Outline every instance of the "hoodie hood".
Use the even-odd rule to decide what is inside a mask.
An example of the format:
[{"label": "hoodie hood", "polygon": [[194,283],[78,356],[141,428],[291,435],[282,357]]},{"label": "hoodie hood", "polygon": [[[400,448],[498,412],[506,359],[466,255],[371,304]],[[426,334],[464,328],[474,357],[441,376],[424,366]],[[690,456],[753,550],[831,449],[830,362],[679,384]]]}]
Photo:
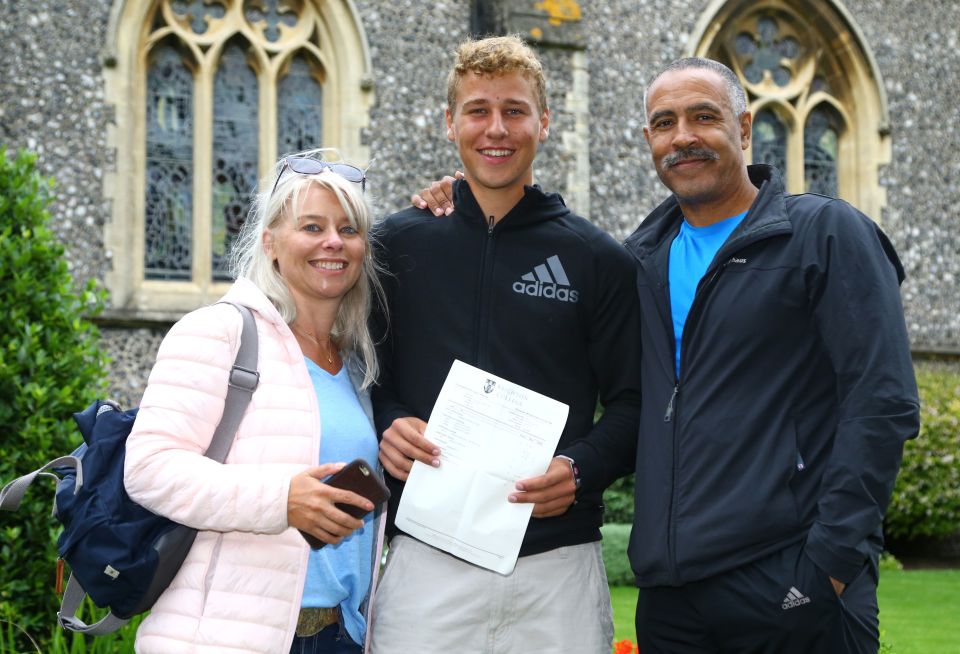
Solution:
[{"label": "hoodie hood", "polygon": [[[558,193],[546,193],[537,185],[524,185],[524,197],[497,223],[498,227],[502,224],[512,227],[537,223],[562,217],[571,213]],[[453,199],[456,213],[467,219],[478,219],[487,225],[488,218],[479,205],[466,180],[456,180],[453,189]]]}]

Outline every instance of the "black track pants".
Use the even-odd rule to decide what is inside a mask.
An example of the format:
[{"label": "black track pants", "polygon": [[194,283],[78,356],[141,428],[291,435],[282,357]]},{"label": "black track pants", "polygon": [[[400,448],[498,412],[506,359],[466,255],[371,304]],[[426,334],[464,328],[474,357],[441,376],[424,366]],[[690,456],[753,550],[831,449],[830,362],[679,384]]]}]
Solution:
[{"label": "black track pants", "polygon": [[840,597],[836,596],[827,574],[818,568],[802,551],[802,544],[797,544],[765,558],[716,576],[679,587],[642,588],[639,593],[636,618],[638,643],[641,654],[877,654],[879,643],[877,591],[878,575],[876,560],[870,559]]}]

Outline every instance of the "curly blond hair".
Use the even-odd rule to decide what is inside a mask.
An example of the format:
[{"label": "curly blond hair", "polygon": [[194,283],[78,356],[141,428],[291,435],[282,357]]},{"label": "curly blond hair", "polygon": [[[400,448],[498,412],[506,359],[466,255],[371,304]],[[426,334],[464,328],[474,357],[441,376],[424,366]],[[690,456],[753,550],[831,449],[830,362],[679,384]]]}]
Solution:
[{"label": "curly blond hair", "polygon": [[447,98],[448,108],[451,113],[455,113],[457,93],[461,79],[471,71],[479,75],[495,76],[518,71],[534,84],[540,113],[544,113],[548,107],[545,76],[541,62],[534,51],[517,35],[504,36],[464,41],[458,47],[455,54],[455,63],[447,78]]}]

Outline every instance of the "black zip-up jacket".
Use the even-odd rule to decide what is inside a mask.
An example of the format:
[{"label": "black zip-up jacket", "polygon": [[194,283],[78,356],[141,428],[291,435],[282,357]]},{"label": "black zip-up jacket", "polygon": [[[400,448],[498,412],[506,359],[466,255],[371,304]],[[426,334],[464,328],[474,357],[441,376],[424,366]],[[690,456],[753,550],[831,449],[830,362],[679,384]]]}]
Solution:
[{"label": "black zip-up jacket", "polygon": [[[634,284],[634,264],[624,249],[604,232],[569,211],[558,194],[545,194],[537,187],[526,187],[522,200],[491,228],[465,181],[454,186],[455,212],[447,218],[437,218],[427,211],[411,208],[388,217],[379,227],[380,256],[391,273],[383,277],[389,312],[389,337],[380,345],[381,379],[373,394],[376,427],[380,435],[397,417],[416,416],[426,421],[455,358],[570,405],[570,411],[557,451],[573,458],[581,469],[582,484],[575,504],[561,516],[530,521],[521,549],[521,556],[600,539],[602,518],[601,491],[616,478],[632,472],[640,405],[639,372],[639,313]],[[403,484],[390,477],[389,535],[397,533],[393,522]],[[593,425],[598,400],[605,408],[602,418]]]},{"label": "black zip-up jacket", "polygon": [[680,226],[681,210],[673,197],[657,208],[625,243],[637,262],[637,283],[643,317],[643,406],[637,456],[635,526],[628,551],[639,586],[678,585],[724,572],[805,539],[805,552],[820,569],[848,584],[881,546],[881,524],[901,459],[903,442],[919,433],[918,397],[899,292],[904,270],[888,239],[872,221],[843,201],[816,195],[785,196],[779,172],[768,166],[750,166],[750,178],[760,191],[746,217],[717,253],[698,287],[682,335],[680,378],[676,378],[668,277],[669,247]]}]

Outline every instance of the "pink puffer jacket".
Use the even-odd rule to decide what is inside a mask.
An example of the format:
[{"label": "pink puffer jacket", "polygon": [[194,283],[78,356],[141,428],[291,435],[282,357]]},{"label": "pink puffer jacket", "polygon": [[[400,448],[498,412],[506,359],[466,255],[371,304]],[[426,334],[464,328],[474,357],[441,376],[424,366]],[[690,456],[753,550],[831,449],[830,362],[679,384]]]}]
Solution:
[{"label": "pink puffer jacket", "polygon": [[[298,531],[287,526],[287,501],[290,478],[319,460],[320,420],[317,399],[297,341],[269,300],[250,281],[238,280],[224,298],[253,308],[258,329],[260,382],[224,465],[203,457],[223,410],[228,373],[239,345],[241,318],[232,306],[220,304],[193,311],[173,326],[162,342],[127,445],[124,483],[131,498],[154,512],[201,530],[181,570],[137,631],[136,650],[142,654],[209,653],[229,651],[236,654],[287,652],[292,641],[304,585],[309,549]],[[369,409],[369,399],[362,395],[362,403]]]}]

